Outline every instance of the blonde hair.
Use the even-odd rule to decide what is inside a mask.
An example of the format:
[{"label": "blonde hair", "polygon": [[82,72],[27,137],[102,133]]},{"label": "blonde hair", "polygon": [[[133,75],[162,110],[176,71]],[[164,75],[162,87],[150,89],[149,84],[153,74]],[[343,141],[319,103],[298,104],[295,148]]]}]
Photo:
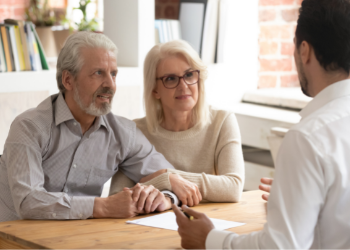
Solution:
[{"label": "blonde hair", "polygon": [[205,87],[204,83],[207,78],[207,67],[202,61],[197,53],[187,42],[180,40],[176,40],[161,44],[155,45],[148,53],[144,62],[144,103],[146,114],[146,121],[148,130],[151,134],[157,132],[158,126],[164,119],[164,115],[161,101],[155,98],[152,93],[156,86],[156,71],[159,64],[162,60],[170,56],[178,55],[182,55],[193,69],[200,70],[200,78],[198,84],[198,100],[192,112],[192,122],[201,126],[203,126],[210,122],[209,109],[205,99]]}]

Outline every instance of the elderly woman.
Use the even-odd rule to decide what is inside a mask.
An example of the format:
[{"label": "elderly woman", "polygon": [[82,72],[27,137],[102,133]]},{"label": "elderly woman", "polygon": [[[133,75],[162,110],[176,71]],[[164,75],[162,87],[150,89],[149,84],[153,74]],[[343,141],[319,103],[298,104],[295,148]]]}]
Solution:
[{"label": "elderly woman", "polygon": [[[212,202],[237,202],[240,198],[244,182],[244,164],[241,147],[241,141],[239,129],[234,113],[215,109],[208,106],[205,100],[205,81],[207,77],[207,71],[206,67],[192,47],[184,41],[172,41],[167,43],[154,46],[149,52],[144,62],[144,101],[146,113],[146,117],[135,120],[137,126],[155,147],[175,168],[157,172],[141,180],[158,188],[165,188],[172,189],[172,178],[180,182],[181,177],[197,185],[201,194],[192,199],[185,196],[179,198],[184,204],[195,205],[199,202],[201,197],[205,200]],[[126,177],[119,174],[113,178],[110,193],[115,193],[121,190],[123,186],[131,186],[135,183],[127,183]]]}]

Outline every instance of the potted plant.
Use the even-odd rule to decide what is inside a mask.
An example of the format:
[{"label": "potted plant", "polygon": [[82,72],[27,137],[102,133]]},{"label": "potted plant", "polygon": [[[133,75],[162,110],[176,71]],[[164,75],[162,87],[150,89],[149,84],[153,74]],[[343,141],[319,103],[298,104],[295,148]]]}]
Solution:
[{"label": "potted plant", "polygon": [[25,11],[27,21],[31,21],[36,27],[36,31],[39,37],[46,55],[48,57],[57,57],[57,50],[52,28],[56,21],[55,13],[49,6],[48,0],[30,0],[29,6]]},{"label": "potted plant", "polygon": [[67,17],[64,21],[64,23],[68,24],[70,29],[72,30],[83,31],[92,31],[96,32],[98,29],[98,22],[96,18],[92,18],[91,20],[88,20],[86,11],[87,7],[91,2],[91,0],[80,0],[79,3],[79,7],[76,7],[72,9],[75,10],[79,10],[81,11],[83,15],[82,19],[78,22],[73,22],[72,20],[68,20]]}]

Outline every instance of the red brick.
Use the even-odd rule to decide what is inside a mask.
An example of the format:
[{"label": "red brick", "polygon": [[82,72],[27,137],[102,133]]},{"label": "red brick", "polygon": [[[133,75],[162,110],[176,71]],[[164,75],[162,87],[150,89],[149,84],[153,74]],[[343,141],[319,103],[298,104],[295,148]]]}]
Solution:
[{"label": "red brick", "polygon": [[264,88],[275,88],[277,84],[277,76],[260,76],[259,79],[258,87],[259,89]]},{"label": "red brick", "polygon": [[293,8],[295,9],[284,10],[283,9],[281,14],[283,19],[287,22],[293,22],[297,21],[297,20],[299,16],[299,9],[297,8]]},{"label": "red brick", "polygon": [[292,56],[294,53],[294,43],[282,43],[281,46],[281,54],[283,55],[287,55]]},{"label": "red brick", "polygon": [[269,40],[272,39],[293,39],[294,35],[294,27],[296,26],[290,25],[263,25],[261,26],[260,27],[260,38],[263,39]]},{"label": "red brick", "polygon": [[292,60],[290,59],[260,59],[260,71],[262,72],[275,71],[273,72],[284,71],[291,71],[292,69]]},{"label": "red brick", "polygon": [[25,7],[18,7],[17,9],[17,7],[13,9],[14,11],[14,16],[24,16],[25,14]]},{"label": "red brick", "polygon": [[29,4],[29,0],[0,0],[0,5],[23,5],[27,6]]},{"label": "red brick", "polygon": [[298,87],[300,86],[300,82],[297,74],[295,74],[291,75],[281,76],[281,87]]},{"label": "red brick", "polygon": [[174,6],[167,6],[164,11],[164,17],[167,19],[177,19],[178,17],[178,13]]},{"label": "red brick", "polygon": [[260,0],[259,3],[260,6],[270,6],[287,5],[292,5],[294,4],[294,0]]},{"label": "red brick", "polygon": [[259,43],[260,49],[260,55],[274,55],[278,53],[278,43],[276,42],[261,42]]},{"label": "red brick", "polygon": [[273,10],[263,10],[259,11],[259,21],[261,22],[272,21],[276,19],[276,11],[272,9]]}]

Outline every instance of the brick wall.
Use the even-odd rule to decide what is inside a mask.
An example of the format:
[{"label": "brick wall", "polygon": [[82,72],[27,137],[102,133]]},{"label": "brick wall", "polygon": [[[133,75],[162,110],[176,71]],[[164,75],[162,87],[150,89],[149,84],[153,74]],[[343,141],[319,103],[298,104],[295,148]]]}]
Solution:
[{"label": "brick wall", "polygon": [[[9,18],[19,20],[24,20],[25,18],[25,9],[29,6],[30,0],[0,0],[0,24],[5,19]],[[66,8],[67,4],[67,0],[50,0],[49,3],[51,7],[55,9],[57,16],[64,14],[64,9]]]},{"label": "brick wall", "polygon": [[179,0],[155,0],[155,8],[156,6],[155,13],[155,18],[158,19],[164,18],[169,19],[178,19],[179,11]]},{"label": "brick wall", "polygon": [[28,6],[29,2],[29,0],[0,0],[0,22],[3,22],[4,19],[9,18],[21,20],[25,19],[24,18],[25,12],[25,8]]},{"label": "brick wall", "polygon": [[259,0],[259,24],[260,28],[259,43],[259,55],[260,67],[258,88],[290,87],[295,87],[299,86],[299,82],[293,57],[294,49],[293,41],[298,13],[302,0]]}]

